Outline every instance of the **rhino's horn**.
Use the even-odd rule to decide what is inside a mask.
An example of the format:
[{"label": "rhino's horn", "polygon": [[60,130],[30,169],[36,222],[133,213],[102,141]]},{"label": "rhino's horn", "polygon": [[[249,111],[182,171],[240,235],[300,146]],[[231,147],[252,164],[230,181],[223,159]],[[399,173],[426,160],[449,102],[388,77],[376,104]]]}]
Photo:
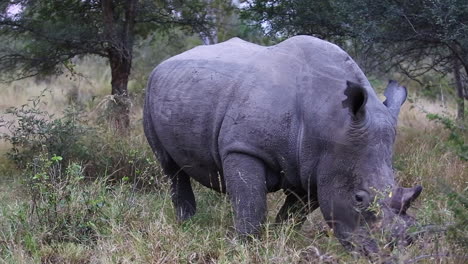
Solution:
[{"label": "rhino's horn", "polygon": [[390,205],[390,206],[394,211],[395,213],[400,214],[406,214],[407,209],[408,209],[413,201],[418,198],[418,197],[422,191],[422,186],[419,186],[419,185],[412,188],[408,188],[398,187],[392,192],[393,194],[391,198]]},{"label": "rhino's horn", "polygon": [[401,106],[405,101],[407,96],[407,90],[404,86],[400,86],[397,81],[391,80],[390,80],[385,90],[384,94],[386,98],[386,99],[383,103],[390,111],[394,117],[396,119],[397,119]]}]

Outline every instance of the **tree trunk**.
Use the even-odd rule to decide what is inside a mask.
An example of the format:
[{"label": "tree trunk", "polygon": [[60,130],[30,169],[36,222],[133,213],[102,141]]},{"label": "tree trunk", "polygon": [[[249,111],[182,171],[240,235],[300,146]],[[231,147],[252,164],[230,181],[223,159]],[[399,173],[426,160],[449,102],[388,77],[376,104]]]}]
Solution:
[{"label": "tree trunk", "polygon": [[113,101],[109,109],[109,120],[112,127],[118,132],[122,134],[128,134],[128,130],[130,125],[130,100],[128,94],[128,83],[131,67],[132,58],[123,58],[118,52],[111,49],[109,52],[109,59],[111,70],[111,87],[112,85],[111,93]]},{"label": "tree trunk", "polygon": [[136,7],[138,0],[126,0],[124,4],[124,13],[119,15],[114,14],[116,13],[114,1],[110,0],[101,0],[104,26],[104,34],[106,41],[108,57],[111,69],[112,102],[108,116],[112,127],[121,134],[128,134],[130,123],[130,101],[128,93],[128,82],[132,64],[134,32],[134,24],[136,13]]},{"label": "tree trunk", "polygon": [[207,4],[208,8],[207,14],[207,18],[212,20],[213,24],[214,24],[213,27],[207,28],[206,27],[205,31],[199,33],[200,36],[205,46],[206,45],[210,45],[217,44],[218,42],[217,22],[218,18],[216,13],[217,9],[213,6],[213,0],[204,0]]},{"label": "tree trunk", "polygon": [[458,98],[457,99],[457,119],[461,121],[464,121],[464,92],[463,83],[461,78],[460,67],[460,63],[458,58],[454,56],[453,67],[455,80],[455,84],[456,84]]}]

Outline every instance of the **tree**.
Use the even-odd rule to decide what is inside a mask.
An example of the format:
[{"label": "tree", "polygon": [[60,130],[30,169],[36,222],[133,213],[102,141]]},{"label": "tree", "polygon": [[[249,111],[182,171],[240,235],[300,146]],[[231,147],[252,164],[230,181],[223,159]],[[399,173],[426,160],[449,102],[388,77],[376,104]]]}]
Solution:
[{"label": "tree", "polygon": [[388,69],[397,69],[410,77],[414,78],[431,71],[438,71],[445,74],[452,72],[455,79],[455,84],[458,96],[458,119],[464,119],[464,101],[468,96],[464,91],[467,85],[468,67],[468,2],[464,0],[416,0],[412,1],[400,0],[292,0],[285,1],[276,0],[258,0],[249,2],[248,6],[244,11],[244,15],[262,22],[267,23],[274,34],[279,33],[287,36],[302,33],[318,36],[330,40],[355,40],[361,48],[360,52],[369,55],[374,67],[384,65]]},{"label": "tree", "polygon": [[395,0],[380,0],[376,1],[355,0],[342,2],[341,7],[349,16],[348,21],[354,22],[351,26],[355,37],[359,38],[364,42],[376,44],[377,54],[387,55],[381,58],[389,61],[407,75],[411,77],[416,77],[433,70],[445,73],[453,72],[458,98],[458,115],[459,120],[464,120],[464,101],[468,96],[464,92],[468,70],[468,2],[464,0],[417,0],[413,1]]},{"label": "tree", "polygon": [[201,32],[200,34],[203,41],[205,45],[215,44],[219,42],[218,35],[219,31],[226,27],[226,19],[232,16],[235,9],[234,5],[232,0],[203,0],[207,3],[209,7],[207,10],[207,15],[212,21],[214,25],[208,32]]},{"label": "tree", "polygon": [[339,15],[340,10],[332,3],[335,1],[323,0],[314,1],[308,0],[273,0],[267,1],[262,0],[245,1],[247,6],[243,9],[242,18],[256,21],[264,25],[268,35],[284,37],[303,34],[310,35],[329,40],[343,37],[348,35],[346,28],[341,26],[343,19]]},{"label": "tree", "polygon": [[[197,32],[206,32],[209,28],[209,23],[204,9],[205,5],[204,1],[194,0],[42,0],[3,0],[0,4],[0,71],[5,79],[12,80],[44,74],[58,73],[64,70],[73,71],[72,57],[92,54],[107,58],[111,69],[111,94],[115,103],[112,116],[114,126],[118,131],[126,133],[129,123],[129,108],[130,104],[127,87],[132,65],[134,39],[138,37],[143,37],[154,31],[163,32],[175,27],[179,27]],[[17,12],[11,12],[12,7],[16,8]]]},{"label": "tree", "polygon": [[202,32],[202,39],[207,45],[225,41],[235,36],[247,41],[259,44],[271,44],[272,38],[266,37],[259,23],[251,23],[251,20],[240,18],[239,9],[240,2],[237,0],[204,0],[209,4],[209,8],[207,11],[208,15],[211,19],[212,23],[211,31],[206,34],[206,32]]}]

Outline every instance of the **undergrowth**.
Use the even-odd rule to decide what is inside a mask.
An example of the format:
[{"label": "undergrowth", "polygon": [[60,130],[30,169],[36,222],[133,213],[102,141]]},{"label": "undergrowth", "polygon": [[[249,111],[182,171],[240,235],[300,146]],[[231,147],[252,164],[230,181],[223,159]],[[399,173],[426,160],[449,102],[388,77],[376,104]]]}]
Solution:
[{"label": "undergrowth", "polygon": [[[279,192],[268,195],[268,218],[261,236],[248,243],[240,241],[233,230],[233,216],[229,198],[194,183],[197,205],[197,214],[187,222],[177,224],[172,206],[168,183],[163,179],[160,167],[154,160],[141,130],[132,130],[132,138],[122,139],[93,123],[93,119],[81,120],[78,113],[72,118],[65,112],[53,115],[42,109],[33,99],[32,104],[9,110],[9,114],[23,119],[22,123],[11,123],[9,134],[3,137],[13,146],[7,159],[2,160],[0,180],[0,197],[4,203],[0,203],[0,263],[369,263],[368,259],[346,252],[324,222],[319,210],[309,215],[305,224],[300,228],[292,221],[279,225],[273,224],[275,216],[284,200],[284,195]],[[421,184],[425,189],[409,213],[416,216],[420,224],[416,231],[420,235],[410,247],[393,249],[390,256],[397,263],[465,263],[467,258],[467,163],[450,142],[452,130],[443,124],[428,121],[424,113],[408,108],[403,109],[395,151],[395,167],[400,185],[407,187]],[[153,187],[141,191],[141,185]],[[17,170],[8,164],[16,164]]]},{"label": "undergrowth", "polygon": [[122,138],[94,120],[86,117],[82,109],[75,105],[71,105],[58,114],[52,114],[42,108],[47,104],[44,100],[47,90],[43,90],[40,95],[29,99],[27,103],[17,107],[9,107],[4,114],[7,118],[0,122],[0,128],[5,128],[6,132],[0,133],[0,138],[7,142],[11,146],[6,155],[20,169],[24,169],[40,154],[46,154],[50,159],[53,155],[60,156],[65,164],[72,162],[79,163],[83,166],[83,175],[88,178],[94,178],[104,174],[108,180],[116,182],[121,180],[134,182],[140,187],[150,187],[155,185],[160,169],[152,158],[152,154],[145,138],[141,135],[137,137]]},{"label": "undergrowth", "polygon": [[466,125],[462,124],[457,124],[457,122],[449,117],[437,114],[430,113],[426,114],[428,119],[442,124],[445,129],[450,133],[446,140],[446,145],[456,153],[462,160],[468,161],[468,142],[467,144],[468,133]]}]

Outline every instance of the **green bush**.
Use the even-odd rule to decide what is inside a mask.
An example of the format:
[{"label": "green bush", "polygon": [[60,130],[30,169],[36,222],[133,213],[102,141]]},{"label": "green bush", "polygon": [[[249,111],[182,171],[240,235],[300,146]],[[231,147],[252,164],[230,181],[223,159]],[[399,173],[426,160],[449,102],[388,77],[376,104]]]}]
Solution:
[{"label": "green bush", "polygon": [[[2,232],[0,232],[0,241],[8,241],[4,246],[20,245],[34,257],[46,245],[56,245],[60,243],[69,243],[87,245],[94,245],[98,239],[111,233],[112,226],[126,224],[128,214],[134,215],[134,194],[130,184],[123,182],[119,185],[109,186],[105,178],[98,178],[91,182],[84,182],[83,168],[80,164],[71,163],[62,170],[63,159],[59,156],[53,156],[49,158],[45,155],[39,155],[26,167],[25,188],[27,192],[26,199],[16,208],[6,214],[7,218],[0,221]],[[0,242],[0,256],[12,250],[4,247]]]},{"label": "green bush", "polygon": [[81,141],[88,155],[84,162],[85,172],[90,178],[94,175],[107,175],[110,181],[117,182],[121,180],[131,182],[136,186],[141,187],[147,187],[156,186],[162,177],[162,172],[160,166],[154,159],[150,148],[145,139],[142,135],[138,137],[120,138],[116,138],[114,134],[101,128],[96,130],[93,136],[84,137]]},{"label": "green bush", "polygon": [[11,150],[6,154],[19,168],[24,169],[27,164],[39,153],[45,152],[60,155],[66,162],[74,158],[81,159],[85,154],[79,139],[86,134],[87,127],[83,123],[83,115],[81,111],[73,106],[66,109],[63,113],[63,117],[57,118],[52,114],[39,108],[44,104],[43,99],[47,90],[43,90],[39,96],[31,98],[28,103],[18,107],[12,107],[6,110],[6,115],[10,116],[12,121],[8,122],[3,121],[0,125],[7,128],[8,132],[1,135],[1,138],[11,144]]},{"label": "green bush", "polygon": [[99,188],[93,189],[80,188],[80,185],[84,178],[82,167],[76,163],[71,163],[62,173],[62,157],[58,156],[54,156],[50,159],[41,155],[33,160],[28,169],[29,175],[28,181],[31,203],[30,213],[38,226],[45,233],[42,237],[43,242],[49,243],[57,241],[63,241],[82,242],[93,239],[99,230],[103,230],[106,225],[107,217],[103,209],[106,205],[106,188],[102,185],[95,185]]},{"label": "green bush", "polygon": [[447,116],[443,116],[436,114],[428,113],[427,116],[428,119],[439,123],[443,125],[445,129],[450,132],[448,139],[446,141],[446,145],[453,151],[463,160],[468,160],[468,146],[465,142],[464,134],[465,135],[467,134],[466,127],[459,125],[453,120]]},{"label": "green bush", "polygon": [[46,90],[38,96],[30,99],[28,103],[19,107],[13,107],[8,109],[6,114],[10,116],[12,121],[0,123],[0,126],[6,127],[8,132],[1,135],[2,139],[10,143],[11,148],[6,155],[21,169],[25,169],[38,155],[47,153],[49,159],[54,155],[62,157],[62,164],[79,163],[83,165],[83,174],[88,178],[93,178],[105,176],[111,181],[130,181],[140,187],[154,186],[161,174],[160,166],[154,161],[153,155],[146,141],[142,135],[131,137],[123,137],[114,133],[108,128],[101,125],[93,125],[92,120],[87,120],[81,109],[72,106],[64,110],[61,117],[56,117],[39,107],[44,104],[43,100]]},{"label": "green bush", "polygon": [[446,186],[445,191],[448,197],[448,208],[452,213],[454,221],[453,225],[449,226],[448,231],[448,235],[450,239],[463,247],[468,248],[468,187],[459,193],[453,190]]}]

